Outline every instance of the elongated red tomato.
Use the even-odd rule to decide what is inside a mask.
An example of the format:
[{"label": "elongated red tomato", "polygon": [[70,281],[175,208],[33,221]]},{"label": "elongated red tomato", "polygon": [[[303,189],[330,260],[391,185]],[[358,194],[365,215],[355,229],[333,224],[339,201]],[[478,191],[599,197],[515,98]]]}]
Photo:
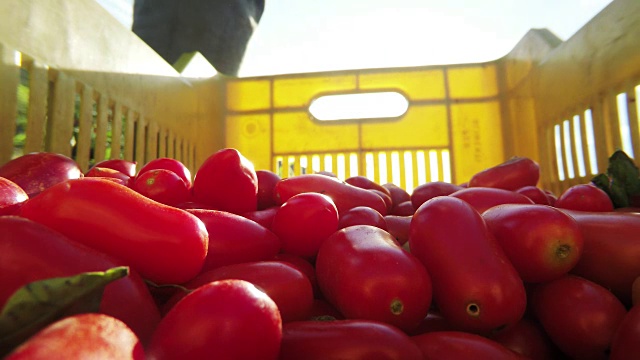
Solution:
[{"label": "elongated red tomato", "polygon": [[274,233],[263,226],[242,216],[223,211],[199,209],[186,210],[200,219],[204,224],[209,234],[208,253],[202,271],[207,271],[221,266],[246,262],[272,259],[281,250],[281,241]]},{"label": "elongated red tomato", "polygon": [[614,334],[627,312],[625,307],[613,294],[603,287],[589,280],[573,275],[567,275],[561,278],[542,284],[534,288],[531,298],[532,307],[536,316],[553,342],[569,357],[577,359],[606,359]]},{"label": "elongated red tomato", "polygon": [[524,281],[533,283],[549,281],[561,277],[567,273],[576,265],[582,253],[584,241],[582,233],[576,221],[568,215],[557,209],[550,206],[534,204],[504,204],[489,209],[481,215],[491,231]]},{"label": "elongated red tomato", "polygon": [[499,188],[507,190],[514,190],[526,186],[533,186],[537,184],[540,176],[540,172],[539,165],[531,159],[526,157],[514,157],[504,162],[479,172],[472,176],[469,182],[469,187],[486,187]]},{"label": "elongated red tomato", "polygon": [[60,232],[68,237],[119,259],[139,272],[144,278],[161,284],[186,282],[198,274],[202,268],[207,254],[208,234],[204,224],[196,217],[183,210],[158,203],[149,199],[129,188],[101,178],[85,178],[63,182],[49,188],[30,200],[21,207],[20,215],[45,225]]},{"label": "elongated red tomato", "polygon": [[[2,307],[10,296],[21,287],[31,282],[50,278],[76,275],[83,272],[102,271],[124,264],[121,261],[82,244],[71,240],[58,232],[36,222],[16,216],[0,216],[0,307]],[[143,342],[148,341],[160,319],[160,313],[146,285],[134,269],[130,269],[129,276],[115,281],[106,286],[100,306],[100,312],[113,316],[125,322]]]},{"label": "elongated red tomato", "polygon": [[142,344],[138,338],[125,323],[108,315],[88,313],[84,314],[69,316],[51,324],[33,336],[7,356],[4,360],[44,360],[93,359],[116,360],[145,360],[145,354]]},{"label": "elongated red tomato", "polygon": [[452,360],[466,359],[485,360],[524,360],[528,358],[509,349],[497,342],[479,335],[475,334],[458,331],[435,331],[413,336],[410,338],[420,349],[425,359]]},{"label": "elongated red tomato", "polygon": [[12,181],[2,177],[0,177],[0,215],[11,215],[16,213],[21,205],[23,203],[29,198],[25,191],[20,187]]},{"label": "elongated red tomato", "polygon": [[426,201],[437,196],[444,196],[449,195],[455,192],[463,189],[463,187],[458,185],[447,182],[439,181],[432,182],[428,182],[420,185],[415,188],[412,193],[410,200],[415,210]]},{"label": "elongated red tomato", "polygon": [[77,163],[72,159],[66,156],[59,154],[47,152],[33,152],[11,160],[0,167],[0,176],[12,181],[22,188],[29,197],[34,197],[47,188],[64,181],[71,179],[77,179],[83,177],[83,174]]},{"label": "elongated red tomato", "polygon": [[280,239],[282,243],[282,251],[310,259],[315,257],[323,241],[337,230],[339,222],[338,211],[332,199],[324,194],[314,193],[301,193],[291,197],[279,208],[273,219],[271,229]]},{"label": "elongated red tomato", "polygon": [[640,355],[640,305],[636,305],[631,308],[624,317],[617,329],[612,340],[609,360],[632,360],[637,359]]},{"label": "elongated red tomato", "polygon": [[358,319],[349,319],[345,320],[323,321],[300,321],[283,324],[283,336],[279,360],[301,360],[361,359],[416,360],[423,359],[421,352],[406,334],[391,325],[375,321]]},{"label": "elongated red tomato", "polygon": [[484,187],[470,187],[455,192],[449,195],[461,199],[473,206],[480,214],[492,207],[504,204],[535,204],[532,200],[526,196],[513,191],[496,188]]},{"label": "elongated red tomato", "polygon": [[199,287],[181,300],[167,313],[158,326],[148,349],[149,358],[158,360],[169,359],[277,359],[282,338],[282,324],[279,312],[274,301],[246,280],[229,280],[215,281]]},{"label": "elongated red tomato", "polygon": [[386,231],[387,230],[387,226],[385,218],[379,213],[375,210],[369,207],[362,206],[353,208],[340,215],[338,226],[341,229],[349,226],[358,225],[370,225],[378,227]]},{"label": "elongated red tomato", "polygon": [[190,189],[192,185],[192,179],[190,170],[181,162],[177,159],[163,157],[154,159],[148,162],[141,168],[136,177],[138,177],[148,171],[153,170],[166,170],[170,171],[174,173],[180,178],[184,181],[186,188]]},{"label": "elongated red tomato", "polygon": [[137,164],[135,161],[131,161],[120,159],[111,159],[107,160],[104,160],[97,163],[89,169],[90,170],[96,167],[108,168],[116,170],[121,172],[125,174],[130,177],[135,177],[136,173],[136,168]]},{"label": "elongated red tomato", "polygon": [[253,164],[236,149],[230,148],[225,148],[209,156],[197,170],[194,178],[192,188],[194,200],[217,209],[238,214],[257,210],[258,200],[258,180]]},{"label": "elongated red tomato", "polygon": [[316,262],[316,270],[318,282],[324,296],[331,303],[347,318],[376,320],[390,324],[407,331],[416,327],[428,312],[431,303],[432,291],[430,277],[422,264],[412,255],[400,247],[389,233],[377,227],[366,225],[358,225],[345,228],[336,232],[321,245]]},{"label": "elongated red tomato", "polygon": [[604,190],[597,187],[592,183],[587,184],[580,184],[574,185],[562,192],[555,202],[553,206],[560,208],[581,211],[608,212],[614,211],[614,206],[612,201]]},{"label": "elongated red tomato", "polygon": [[[283,322],[298,320],[304,320],[309,313],[313,304],[313,291],[311,283],[307,276],[290,264],[279,261],[257,261],[224,266],[202,273],[184,285],[187,289],[195,289],[210,282],[219,280],[236,279],[248,281],[263,291],[276,303]],[[180,293],[174,300],[182,299],[184,293]]]},{"label": "elongated red tomato", "polygon": [[403,202],[411,200],[411,195],[404,189],[392,183],[386,183],[382,185],[388,190],[390,195],[392,199],[392,204],[395,206]]},{"label": "elongated red tomato", "polygon": [[387,226],[387,230],[397,241],[400,245],[404,245],[408,241],[409,237],[409,232],[412,216],[387,215],[383,218],[385,218],[385,222]]},{"label": "elongated red tomato", "polygon": [[433,282],[434,301],[445,317],[453,325],[464,331],[484,333],[515,324],[523,316],[526,305],[526,295],[524,285],[517,272],[491,233],[481,216],[471,205],[460,199],[449,196],[440,196],[427,201],[416,211],[410,226],[409,244],[411,251],[427,268]]},{"label": "elongated red tomato", "polygon": [[334,202],[340,214],[356,206],[368,206],[376,210],[383,216],[387,214],[387,207],[383,199],[374,192],[351,185],[332,177],[318,174],[305,174],[283,179],[277,183],[274,189],[274,195],[277,204],[282,204],[293,196],[305,192],[315,192],[328,195]]},{"label": "elongated red tomato", "polygon": [[640,214],[636,213],[608,212],[590,212],[563,210],[577,221],[584,238],[584,247],[583,252],[576,266],[570,272],[588,279],[609,289],[627,305],[631,304],[631,294],[633,282],[640,273]]}]

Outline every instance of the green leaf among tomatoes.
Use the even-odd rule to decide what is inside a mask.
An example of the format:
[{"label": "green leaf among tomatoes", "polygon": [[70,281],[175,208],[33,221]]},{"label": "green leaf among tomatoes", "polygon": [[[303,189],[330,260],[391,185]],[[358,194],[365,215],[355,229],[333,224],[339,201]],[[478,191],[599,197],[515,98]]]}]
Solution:
[{"label": "green leaf among tomatoes", "polygon": [[632,159],[622,150],[617,150],[610,157],[606,173],[599,174],[591,180],[596,186],[603,190],[608,194],[616,208],[628,207],[631,203],[630,198],[636,195],[640,195],[640,171]]},{"label": "green leaf among tomatoes", "polygon": [[49,324],[66,316],[80,313],[93,312],[98,312],[103,290],[107,284],[129,275],[129,268],[125,266],[110,269],[106,271],[88,272],[68,277],[53,278],[31,282],[19,289],[9,298],[0,314],[0,355],[3,355]]}]

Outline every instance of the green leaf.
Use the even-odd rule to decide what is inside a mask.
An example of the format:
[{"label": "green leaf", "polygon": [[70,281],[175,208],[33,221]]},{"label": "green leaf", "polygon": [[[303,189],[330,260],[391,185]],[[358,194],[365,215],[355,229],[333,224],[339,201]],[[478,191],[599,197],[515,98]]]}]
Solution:
[{"label": "green leaf", "polygon": [[629,195],[633,195],[640,194],[640,171],[631,158],[627,154],[620,150],[617,150],[609,159],[609,165],[607,169],[608,175],[612,178],[613,182],[619,184],[625,191]]},{"label": "green leaf", "polygon": [[17,290],[8,300],[0,314],[0,356],[4,355],[43,328],[61,318],[76,314],[98,311],[103,292],[106,285],[129,274],[129,268],[125,266],[113,268],[103,272],[88,272],[68,277],[53,278],[32,282]]}]

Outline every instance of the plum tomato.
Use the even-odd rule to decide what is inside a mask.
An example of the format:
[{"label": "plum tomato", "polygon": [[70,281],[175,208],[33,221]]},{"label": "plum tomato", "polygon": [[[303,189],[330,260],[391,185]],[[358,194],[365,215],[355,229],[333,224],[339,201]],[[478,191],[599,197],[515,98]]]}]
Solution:
[{"label": "plum tomato", "polygon": [[498,188],[508,190],[515,190],[524,186],[536,186],[540,177],[540,168],[538,164],[530,158],[524,157],[513,157],[507,161],[474,174],[469,181],[468,187],[487,187]]},{"label": "plum tomato", "polygon": [[171,171],[184,181],[187,188],[190,189],[192,185],[192,178],[190,170],[180,161],[172,158],[167,158],[163,157],[154,159],[146,163],[138,172],[137,176],[143,174],[148,171],[153,170],[162,169]]},{"label": "plum tomato", "polygon": [[49,325],[34,335],[3,359],[8,360],[21,360],[48,359],[52,360],[81,359],[110,359],[133,360],[145,360],[143,345],[136,335],[125,323],[108,315],[92,313],[86,313],[65,317]]},{"label": "plum tomato", "polygon": [[156,360],[171,359],[189,359],[193,360],[204,359],[277,359],[282,339],[282,321],[276,304],[269,296],[247,281],[235,279],[211,282],[196,288],[173,306],[157,327],[147,351],[149,357]]},{"label": "plum tomato", "polygon": [[522,280],[479,213],[467,202],[452,196],[440,196],[428,200],[417,209],[410,224],[409,244],[411,252],[423,263],[432,277],[434,301],[442,313],[452,325],[461,330],[483,334],[499,330],[514,324],[523,317],[526,307],[526,291]]},{"label": "plum tomato", "polygon": [[615,333],[627,312],[626,308],[618,298],[605,288],[589,280],[573,275],[566,275],[561,278],[537,285],[533,290],[531,297],[531,303],[534,314],[539,321],[550,338],[564,354],[571,358],[582,359],[607,359],[609,350]]},{"label": "plum tomato", "polygon": [[309,193],[302,193],[291,197],[279,208],[273,219],[272,230],[280,239],[282,243],[282,251],[311,259],[315,257],[323,241],[338,229],[339,218],[337,209],[332,199],[324,194],[311,192]]},{"label": "plum tomato", "polygon": [[131,185],[131,188],[141,194],[151,199],[166,205],[177,207],[181,204],[188,202],[191,198],[191,194],[187,185],[182,178],[172,171],[164,169],[150,169],[138,174]]},{"label": "plum tomato", "polygon": [[257,210],[258,179],[253,164],[236,149],[226,148],[218,151],[208,157],[195,173],[192,189],[194,201],[211,206],[217,209],[237,214]]},{"label": "plum tomato", "polygon": [[20,156],[9,161],[0,167],[0,177],[4,177],[21,187],[30,198],[34,197],[44,190],[58,183],[71,179],[77,179],[84,176],[78,164],[72,159],[66,156],[59,154],[47,152],[35,152]]},{"label": "plum tomato", "polygon": [[0,177],[0,215],[11,215],[16,213],[21,204],[25,202],[29,198],[26,192],[20,187],[12,181],[2,177]]},{"label": "plum tomato", "polygon": [[383,230],[387,231],[387,225],[384,217],[377,211],[369,207],[363,206],[355,207],[339,215],[339,219],[338,230],[349,226],[358,225],[370,225],[375,226]]},{"label": "plum tomato", "polygon": [[613,203],[605,191],[590,183],[588,184],[583,184],[573,185],[560,194],[554,204],[555,207],[572,210],[587,211],[610,212],[614,210]]},{"label": "plum tomato", "polygon": [[257,210],[263,210],[271,207],[276,206],[273,193],[274,192],[275,184],[282,179],[278,175],[271,171],[267,170],[256,170],[256,174],[258,182],[257,199]]},{"label": "plum tomato", "polygon": [[359,319],[347,319],[343,320],[323,321],[300,321],[283,324],[283,334],[281,350],[279,360],[286,360],[365,359],[408,360],[419,360],[423,359],[421,352],[406,334],[397,328],[388,324],[375,321]]},{"label": "plum tomato", "polygon": [[322,243],[315,264],[318,283],[324,297],[340,311],[346,318],[375,320],[387,323],[406,331],[415,328],[426,315],[431,304],[432,294],[431,280],[428,272],[418,259],[400,247],[389,233],[377,227],[368,225],[355,225],[337,231]]},{"label": "plum tomato", "polygon": [[554,207],[536,204],[504,204],[489,209],[481,214],[487,225],[518,272],[523,281],[536,283],[549,281],[560,277],[568,273],[578,262],[582,254],[584,243],[582,232],[577,222],[570,216]]}]

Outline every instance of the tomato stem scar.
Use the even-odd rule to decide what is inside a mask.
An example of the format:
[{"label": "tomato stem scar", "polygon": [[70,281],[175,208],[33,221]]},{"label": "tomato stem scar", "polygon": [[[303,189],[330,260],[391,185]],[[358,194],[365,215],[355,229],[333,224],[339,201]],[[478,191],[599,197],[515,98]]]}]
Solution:
[{"label": "tomato stem scar", "polygon": [[466,308],[466,310],[467,314],[473,317],[478,317],[480,314],[480,306],[475,303],[469,303]]},{"label": "tomato stem scar", "polygon": [[397,299],[392,300],[390,305],[390,309],[393,315],[398,315],[402,314],[404,307],[404,306],[401,300],[396,298]]},{"label": "tomato stem scar", "polygon": [[571,251],[571,246],[566,244],[563,244],[557,248],[556,253],[557,257],[561,259],[568,257]]}]

